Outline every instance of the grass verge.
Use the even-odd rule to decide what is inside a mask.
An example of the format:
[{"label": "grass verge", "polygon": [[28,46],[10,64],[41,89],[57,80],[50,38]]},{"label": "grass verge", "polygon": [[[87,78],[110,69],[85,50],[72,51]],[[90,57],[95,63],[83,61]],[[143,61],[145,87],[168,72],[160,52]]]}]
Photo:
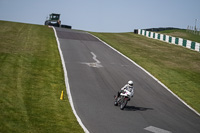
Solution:
[{"label": "grass verge", "polygon": [[0,113],[0,132],[4,133],[17,132],[21,133],[22,132],[41,133],[46,132],[51,133],[60,132],[65,132],[76,133],[83,132],[82,128],[79,125],[72,111],[69,103],[67,97],[62,101],[59,99],[62,89],[66,95],[63,71],[61,62],[53,30],[45,26],[34,25],[19,23],[0,21],[0,70],[0,104],[1,108]]},{"label": "grass verge", "polygon": [[152,39],[139,35],[131,33],[96,33],[92,32],[92,34],[98,37],[134,61],[148,71],[163,83],[182,99],[192,107],[200,113],[200,53],[195,51],[190,50],[179,46],[173,45],[163,42]]}]

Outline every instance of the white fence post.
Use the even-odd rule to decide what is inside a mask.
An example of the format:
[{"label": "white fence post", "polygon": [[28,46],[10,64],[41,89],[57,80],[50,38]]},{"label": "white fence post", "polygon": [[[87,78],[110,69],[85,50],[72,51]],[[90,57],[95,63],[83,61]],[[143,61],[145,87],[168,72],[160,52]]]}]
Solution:
[{"label": "white fence post", "polygon": [[188,40],[187,41],[186,47],[190,49],[191,47],[191,42],[192,41]]},{"label": "white fence post", "polygon": [[179,38],[179,42],[178,45],[183,46],[183,39],[181,38]]}]

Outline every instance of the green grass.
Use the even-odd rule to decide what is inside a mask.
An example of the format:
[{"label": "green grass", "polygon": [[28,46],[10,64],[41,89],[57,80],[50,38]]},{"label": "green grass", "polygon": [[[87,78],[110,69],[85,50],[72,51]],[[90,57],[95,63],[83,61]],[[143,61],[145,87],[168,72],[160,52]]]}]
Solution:
[{"label": "green grass", "polygon": [[132,33],[91,33],[93,34],[101,39],[137,63],[157,78],[169,88],[182,99],[191,106],[199,112],[200,112],[200,53],[195,51],[190,50],[179,46],[173,45],[163,42],[152,39],[139,35]]},{"label": "green grass", "polygon": [[[38,133],[42,133],[46,132],[50,133],[61,132],[78,133],[83,131],[79,125],[72,111],[66,95],[63,72],[62,66],[53,30],[45,26],[34,25],[1,21],[0,22],[0,71],[0,133],[6,133],[15,132],[20,133],[25,132]],[[59,100],[62,89],[64,91],[65,97],[64,101]]]},{"label": "green grass", "polygon": [[200,35],[191,33],[186,30],[182,29],[177,29],[173,30],[169,30],[161,31],[159,33],[165,34],[168,35],[175,37],[179,37],[184,39],[193,41],[198,42],[200,43]]}]

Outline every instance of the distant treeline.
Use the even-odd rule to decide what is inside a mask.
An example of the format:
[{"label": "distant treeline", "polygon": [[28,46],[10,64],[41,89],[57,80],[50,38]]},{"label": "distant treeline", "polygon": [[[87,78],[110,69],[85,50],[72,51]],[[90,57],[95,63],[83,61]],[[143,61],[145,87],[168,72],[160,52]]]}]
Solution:
[{"label": "distant treeline", "polygon": [[155,31],[155,32],[159,31],[170,30],[179,29],[181,28],[168,27],[163,27],[165,28],[161,27],[163,28],[152,28],[144,29],[142,30],[151,31]]},{"label": "distant treeline", "polygon": [[[158,28],[154,28],[142,29],[140,30],[152,31],[153,32],[157,32],[161,31],[168,30],[180,29],[181,28],[168,27],[162,27]],[[134,32],[136,34],[138,34],[138,29],[135,29]]]}]

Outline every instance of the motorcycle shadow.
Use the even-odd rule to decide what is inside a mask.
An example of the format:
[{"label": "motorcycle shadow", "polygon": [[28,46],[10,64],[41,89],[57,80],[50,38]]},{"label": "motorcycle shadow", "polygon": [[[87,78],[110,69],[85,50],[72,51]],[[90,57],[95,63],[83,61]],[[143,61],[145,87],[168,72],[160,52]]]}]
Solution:
[{"label": "motorcycle shadow", "polygon": [[153,108],[149,108],[141,107],[130,106],[126,106],[124,109],[124,111],[142,111],[153,110]]}]

